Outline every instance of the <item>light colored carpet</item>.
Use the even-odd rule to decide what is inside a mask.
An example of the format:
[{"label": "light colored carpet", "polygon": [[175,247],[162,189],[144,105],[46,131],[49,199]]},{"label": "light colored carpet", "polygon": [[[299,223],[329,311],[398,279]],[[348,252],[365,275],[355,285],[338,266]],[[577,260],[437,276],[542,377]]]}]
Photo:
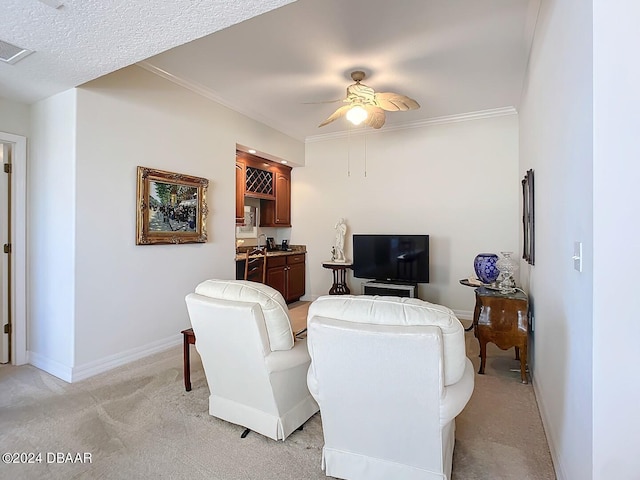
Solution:
[{"label": "light colored carpet", "polygon": [[[316,415],[283,442],[276,442],[252,432],[244,439],[239,438],[244,428],[208,416],[208,389],[198,354],[192,346],[192,392],[184,391],[182,372],[182,348],[178,347],[75,384],[68,384],[31,366],[0,366],[0,452],[42,452],[42,464],[0,464],[0,479],[159,479],[282,480],[325,479],[320,464],[323,441],[320,414]],[[547,480],[555,478],[532,387],[519,383],[519,373],[509,371],[518,367],[512,352],[489,348],[486,375],[476,375],[476,388],[469,404],[458,418],[453,469],[454,480],[489,479]],[[92,463],[47,463],[47,452],[91,453]],[[467,351],[477,370],[479,364],[477,342],[470,331],[467,335]]]}]

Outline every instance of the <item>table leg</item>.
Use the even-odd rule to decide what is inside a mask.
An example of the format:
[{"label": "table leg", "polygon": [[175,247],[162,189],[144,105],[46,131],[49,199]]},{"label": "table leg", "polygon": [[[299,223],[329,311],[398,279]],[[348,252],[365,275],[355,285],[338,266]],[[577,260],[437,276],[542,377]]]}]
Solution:
[{"label": "table leg", "polygon": [[190,378],[190,349],[189,334],[186,330],[183,333],[183,362],[184,366],[183,367],[184,383],[186,391],[191,391],[192,388]]},{"label": "table leg", "polygon": [[341,270],[340,278],[340,282],[342,286],[343,290],[343,293],[347,295],[350,294],[350,290],[347,285],[346,280],[346,269],[342,269],[344,270]]},{"label": "table leg", "polygon": [[336,269],[332,269],[333,283],[331,288],[329,292],[330,295],[338,295],[339,293],[338,276],[338,272]]},{"label": "table leg", "polygon": [[480,350],[480,360],[481,358],[480,367],[478,373],[480,374],[484,374],[486,358],[486,347],[487,341],[479,338]]},{"label": "table leg", "polygon": [[465,328],[465,331],[469,331],[475,327],[477,325],[481,307],[481,303],[479,298],[476,294],[476,304],[475,302],[473,317],[471,325],[469,327]]},{"label": "table leg", "polygon": [[520,355],[520,360],[521,380],[523,384],[527,384],[528,382],[527,374],[526,370],[527,360],[527,348],[526,344],[519,348],[521,349],[518,350],[521,350]]}]

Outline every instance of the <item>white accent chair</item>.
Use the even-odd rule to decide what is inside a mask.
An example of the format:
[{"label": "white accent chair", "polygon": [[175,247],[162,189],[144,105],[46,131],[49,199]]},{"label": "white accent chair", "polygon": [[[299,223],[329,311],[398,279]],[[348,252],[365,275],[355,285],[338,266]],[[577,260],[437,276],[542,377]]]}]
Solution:
[{"label": "white accent chair", "polygon": [[455,438],[455,419],[470,399],[474,386],[474,369],[465,352],[464,328],[449,308],[412,298],[365,296],[322,296],[310,305],[308,316],[308,345],[311,361],[308,377],[309,388],[320,407],[324,439],[322,466],[327,476],[353,480],[413,480],[450,479]]},{"label": "white accent chair", "polygon": [[195,292],[186,296],[186,303],[196,339],[195,347],[200,355],[210,391],[209,404],[210,415],[244,427],[276,440],[284,440],[320,409],[307,389],[306,377],[310,361],[305,340],[294,340],[286,303],[278,291],[266,285],[242,280],[207,280],[197,286]]}]

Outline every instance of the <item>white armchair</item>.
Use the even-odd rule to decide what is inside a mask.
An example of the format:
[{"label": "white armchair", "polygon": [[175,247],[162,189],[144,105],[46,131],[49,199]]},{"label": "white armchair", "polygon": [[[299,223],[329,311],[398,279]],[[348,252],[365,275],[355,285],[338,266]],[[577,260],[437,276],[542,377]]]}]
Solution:
[{"label": "white armchair", "polygon": [[210,392],[209,413],[213,416],[242,426],[276,440],[283,440],[318,411],[318,406],[307,389],[306,376],[310,361],[305,340],[294,340],[286,303],[280,293],[267,285],[241,280],[207,280],[196,287],[195,292],[186,296],[186,302],[196,339],[195,346],[201,357]]},{"label": "white armchair", "polygon": [[348,480],[377,480],[400,479],[407,480],[450,479],[455,436],[455,419],[470,399],[474,385],[474,372],[470,360],[466,357],[463,326],[448,308],[411,298],[360,296],[324,296],[311,303],[308,315],[308,346],[311,358],[308,380],[309,389],[320,407],[324,438],[322,465],[326,475]]}]

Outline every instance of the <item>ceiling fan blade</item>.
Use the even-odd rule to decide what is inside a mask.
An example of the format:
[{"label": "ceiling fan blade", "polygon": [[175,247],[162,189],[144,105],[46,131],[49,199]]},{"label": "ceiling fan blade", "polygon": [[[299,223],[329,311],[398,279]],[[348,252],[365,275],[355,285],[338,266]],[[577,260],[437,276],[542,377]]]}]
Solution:
[{"label": "ceiling fan blade", "polygon": [[388,92],[381,93],[376,93],[375,98],[376,104],[381,108],[388,111],[406,111],[420,108],[420,105],[414,100],[404,95]]},{"label": "ceiling fan blade", "polygon": [[323,122],[318,126],[321,127],[326,125],[332,122],[345,115],[347,112],[351,107],[351,105],[345,105],[341,107],[340,107]]},{"label": "ceiling fan blade", "polygon": [[367,117],[364,121],[365,124],[375,129],[379,129],[384,125],[385,121],[385,114],[382,108],[370,105],[363,105],[363,107],[367,112]]}]

